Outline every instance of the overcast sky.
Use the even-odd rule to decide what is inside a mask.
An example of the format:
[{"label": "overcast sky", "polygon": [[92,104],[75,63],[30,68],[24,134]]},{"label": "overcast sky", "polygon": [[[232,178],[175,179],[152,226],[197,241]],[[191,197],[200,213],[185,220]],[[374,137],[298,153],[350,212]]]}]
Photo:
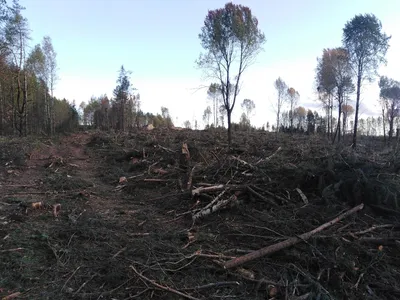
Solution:
[{"label": "overcast sky", "polygon": [[[159,113],[161,105],[169,108],[176,126],[181,126],[185,120],[202,122],[203,111],[210,102],[207,98],[206,89],[197,89],[210,83],[201,81],[201,72],[195,68],[195,61],[202,50],[198,37],[208,10],[222,8],[227,1],[215,0],[19,0],[26,8],[23,15],[27,17],[32,33],[31,46],[40,42],[45,35],[51,36],[57,54],[60,80],[55,88],[55,96],[75,100],[78,106],[82,101],[87,102],[91,97],[105,94],[112,96],[120,66],[132,71],[131,83],[140,91],[143,111]],[[238,97],[239,102],[248,97],[256,103],[256,112],[251,121],[258,126],[275,120],[273,103],[276,97],[273,85],[274,80],[280,76],[300,93],[300,105],[314,109],[320,107],[314,91],[314,78],[317,57],[321,56],[323,49],[341,46],[342,30],[346,22],[359,13],[374,13],[382,22],[384,31],[392,37],[388,54],[388,65],[379,70],[380,74],[400,80],[400,40],[399,23],[400,0],[340,0],[332,1],[310,0],[243,0],[231,2],[248,6],[259,21],[259,27],[265,34],[267,41],[255,64],[248,69],[243,78],[243,87]],[[376,82],[363,91],[361,114],[377,114],[379,110],[376,104],[379,92]],[[239,103],[234,110],[234,120],[238,120],[242,111]]]}]

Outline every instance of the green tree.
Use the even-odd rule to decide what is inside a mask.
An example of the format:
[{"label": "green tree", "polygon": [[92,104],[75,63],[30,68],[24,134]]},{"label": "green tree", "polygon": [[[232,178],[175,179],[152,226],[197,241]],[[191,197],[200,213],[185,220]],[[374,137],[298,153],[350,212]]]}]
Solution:
[{"label": "green tree", "polygon": [[313,112],[309,109],[307,112],[307,133],[314,133],[315,131],[315,127],[316,117]]},{"label": "green tree", "polygon": [[214,80],[217,80],[221,87],[221,92],[228,121],[228,143],[230,147],[232,141],[231,126],[231,115],[235,105],[243,72],[255,61],[255,57],[262,50],[262,45],[265,41],[265,37],[258,27],[258,20],[253,16],[251,11],[248,7],[231,3],[226,4],[223,8],[209,11],[205,19],[204,24],[199,35],[202,47],[206,50],[206,54],[201,54],[197,62],[198,66],[204,70],[207,77]]},{"label": "green tree", "polygon": [[359,107],[360,102],[361,86],[366,79],[372,81],[377,69],[381,63],[387,63],[385,58],[389,45],[389,41],[391,37],[387,36],[382,30],[382,25],[379,19],[373,14],[355,15],[355,17],[347,22],[343,30],[343,44],[349,55],[350,64],[357,79],[356,82],[356,101],[354,127],[353,139],[353,143],[352,147],[355,148],[357,144],[357,134]]},{"label": "green tree", "polygon": [[126,127],[125,121],[126,117],[126,111],[125,113],[127,103],[130,98],[132,89],[129,76],[131,72],[126,70],[122,64],[120,69],[117,81],[117,86],[114,90],[114,94],[115,100],[118,104],[118,108],[119,114],[117,121],[117,129],[124,131]]},{"label": "green tree", "polygon": [[162,105],[161,110],[161,115],[165,126],[169,128],[172,127],[173,127],[172,119],[170,115],[169,109],[167,107],[163,107]]},{"label": "green tree", "polygon": [[13,6],[9,9],[10,13],[7,17],[4,30],[6,53],[10,54],[11,59],[16,67],[15,70],[16,75],[15,76],[17,82],[16,101],[15,109],[16,109],[19,121],[14,124],[20,136],[27,134],[26,133],[26,123],[28,94],[27,87],[27,77],[25,65],[26,63],[26,55],[27,43],[30,38],[29,35],[29,28],[27,19],[21,13],[24,9],[17,1],[13,1]]}]

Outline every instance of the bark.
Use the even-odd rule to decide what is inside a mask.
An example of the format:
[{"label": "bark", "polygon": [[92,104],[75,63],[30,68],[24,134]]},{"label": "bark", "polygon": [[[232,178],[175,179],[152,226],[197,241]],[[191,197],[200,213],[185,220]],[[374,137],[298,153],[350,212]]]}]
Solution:
[{"label": "bark", "polygon": [[386,145],[386,135],[385,120],[385,111],[383,107],[382,109],[382,123],[383,127],[384,141]]},{"label": "bark", "polygon": [[231,147],[232,141],[231,123],[231,115],[232,111],[229,109],[228,111],[227,109],[227,113],[228,127],[228,143],[229,147]]},{"label": "bark", "polygon": [[358,69],[357,84],[356,103],[355,113],[354,126],[353,139],[353,143],[352,148],[355,149],[357,145],[357,134],[358,122],[359,106],[360,98],[361,86],[361,82],[362,76],[360,66]]}]

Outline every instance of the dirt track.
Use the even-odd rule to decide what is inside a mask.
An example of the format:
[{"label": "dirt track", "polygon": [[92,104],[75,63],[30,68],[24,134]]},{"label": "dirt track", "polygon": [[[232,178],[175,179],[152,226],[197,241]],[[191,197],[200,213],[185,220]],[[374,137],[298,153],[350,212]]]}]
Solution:
[{"label": "dirt track", "polygon": [[[1,157],[0,242],[0,297],[21,291],[18,299],[217,299],[355,299],[396,299],[400,296],[397,248],[398,223],[395,209],[388,215],[377,214],[369,205],[362,212],[343,221],[314,237],[309,241],[281,251],[271,256],[255,260],[233,270],[225,270],[221,264],[233,258],[311,230],[355,205],[359,198],[358,190],[346,194],[342,188],[342,199],[334,199],[328,195],[330,184],[337,183],[340,176],[354,186],[361,179],[349,176],[362,171],[369,183],[361,186],[363,200],[372,196],[365,191],[365,186],[373,186],[376,176],[374,171],[379,165],[346,155],[346,151],[330,156],[331,148],[320,146],[308,137],[301,137],[295,142],[290,139],[277,142],[272,136],[259,134],[239,136],[234,153],[224,151],[223,133],[197,132],[160,132],[119,137],[90,133],[80,133],[51,140],[7,141]],[[207,193],[194,198],[185,186],[192,175],[192,188],[218,184],[232,184],[236,190],[227,190],[226,197],[236,195],[238,202],[193,224],[192,216],[220,193]],[[189,161],[182,161],[182,145],[188,143]],[[306,205],[295,188],[301,188],[310,203]],[[62,204],[58,216],[52,215],[53,204]],[[353,172],[349,164],[362,166],[361,171]],[[33,202],[43,202],[40,209],[31,208]],[[359,233],[378,224],[387,224],[364,233]],[[128,181],[118,182],[123,175]],[[328,172],[330,163],[335,167]],[[388,180],[387,190],[392,190]]]}]

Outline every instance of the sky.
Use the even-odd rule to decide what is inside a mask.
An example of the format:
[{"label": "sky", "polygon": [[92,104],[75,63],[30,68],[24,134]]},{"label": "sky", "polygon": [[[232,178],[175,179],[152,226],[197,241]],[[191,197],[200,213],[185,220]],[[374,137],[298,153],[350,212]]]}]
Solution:
[{"label": "sky", "polygon": [[[31,47],[41,42],[45,35],[51,36],[57,55],[59,81],[55,88],[54,95],[77,103],[88,102],[91,97],[106,94],[111,97],[121,65],[132,72],[130,81],[140,94],[142,110],[146,112],[161,113],[161,106],[168,107],[176,126],[180,126],[188,119],[193,125],[195,119],[203,125],[202,117],[204,110],[212,102],[207,97],[207,86],[210,82],[202,80],[202,71],[197,68],[195,62],[203,50],[198,37],[208,11],[223,7],[229,0],[19,0],[26,9],[23,13],[28,20],[31,30]],[[274,104],[277,96],[272,83],[279,77],[300,93],[299,105],[315,110],[321,108],[316,95],[314,82],[317,57],[321,57],[323,49],[341,46],[343,26],[357,14],[373,13],[381,20],[384,31],[392,37],[387,55],[388,64],[379,68],[379,73],[400,81],[400,41],[399,22],[400,0],[334,0],[242,0],[231,2],[248,6],[259,22],[259,28],[264,33],[267,40],[255,63],[243,75],[242,87],[233,114],[233,121],[238,121],[243,110],[239,104],[246,98],[254,101],[256,108],[251,120],[253,125],[261,126],[267,122],[274,123],[276,118]],[[360,113],[364,116],[380,114],[378,105],[379,89],[376,81],[363,89]]]}]

